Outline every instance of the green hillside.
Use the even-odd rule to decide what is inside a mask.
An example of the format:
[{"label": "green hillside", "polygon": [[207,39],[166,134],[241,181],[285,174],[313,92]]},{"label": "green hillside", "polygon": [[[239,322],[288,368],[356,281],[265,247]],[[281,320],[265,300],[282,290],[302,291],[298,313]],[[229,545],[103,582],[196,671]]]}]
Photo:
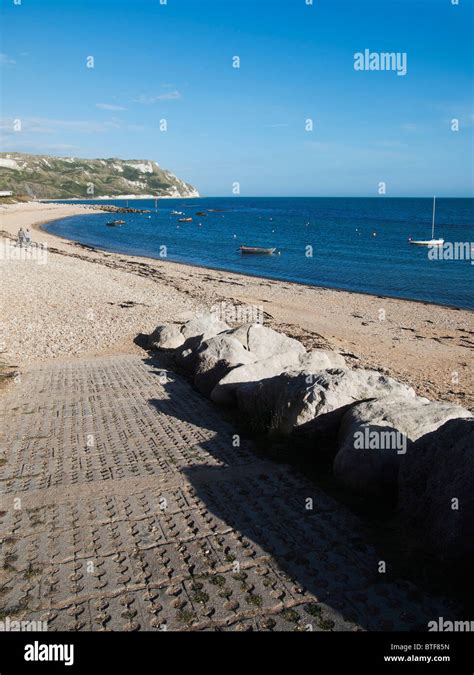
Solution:
[{"label": "green hillside", "polygon": [[155,162],[147,160],[99,159],[87,159],[16,153],[0,153],[0,190],[12,190],[15,195],[26,195],[32,198],[43,199],[54,199],[115,197],[125,195],[173,197],[195,197],[200,196],[195,188],[161,167]]}]

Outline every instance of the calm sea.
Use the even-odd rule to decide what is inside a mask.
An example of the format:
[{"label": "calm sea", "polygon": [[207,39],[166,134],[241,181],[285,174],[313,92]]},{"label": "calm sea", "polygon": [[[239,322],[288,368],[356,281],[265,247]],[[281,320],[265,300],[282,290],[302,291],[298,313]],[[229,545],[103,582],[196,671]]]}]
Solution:
[{"label": "calm sea", "polygon": [[[97,214],[64,218],[47,226],[48,231],[85,244],[112,251],[156,258],[166,249],[168,260],[307,284],[438,303],[474,310],[474,264],[469,260],[429,260],[427,248],[410,246],[407,238],[427,239],[431,237],[431,198],[216,198],[160,200],[156,210],[152,200],[132,200],[128,206],[152,210],[149,214]],[[437,199],[436,236],[448,242],[468,242],[474,248],[474,199],[441,199]],[[240,244],[277,247],[279,254],[271,256],[242,256],[238,249]],[[114,218],[127,220],[123,227],[107,227],[106,222]],[[194,219],[189,223],[178,223],[174,210]],[[124,207],[124,200],[107,202]],[[204,217],[195,212],[206,212]]]}]

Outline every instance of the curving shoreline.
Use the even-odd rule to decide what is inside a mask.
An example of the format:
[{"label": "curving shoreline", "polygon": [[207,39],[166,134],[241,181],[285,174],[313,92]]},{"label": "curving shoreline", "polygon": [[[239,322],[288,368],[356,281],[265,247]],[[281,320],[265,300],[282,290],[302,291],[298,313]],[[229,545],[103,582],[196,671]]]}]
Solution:
[{"label": "curving shoreline", "polygon": [[[412,298],[406,298],[380,294],[374,294],[367,291],[356,290],[351,290],[341,287],[335,287],[320,285],[302,281],[292,281],[269,275],[262,276],[251,272],[244,273],[239,271],[234,271],[223,267],[200,265],[191,262],[179,261],[162,261],[168,264],[181,265],[194,268],[214,271],[237,275],[246,278],[247,277],[290,284],[328,291],[344,292],[357,295],[364,295],[373,298],[386,300],[393,299],[403,302],[419,303],[423,305],[442,307],[462,311],[474,312],[474,309],[472,309],[453,304],[431,302],[427,300]],[[95,245],[88,245],[74,239],[70,239],[50,231],[47,226],[63,218],[56,218],[40,223],[33,227],[63,241],[71,242],[89,249],[99,251],[103,251],[133,258],[137,258],[150,261],[157,261],[164,260],[157,257],[147,256],[140,256],[121,252],[112,248],[107,248]],[[98,208],[92,210],[99,211],[103,209]],[[82,212],[75,215],[84,215]],[[108,210],[105,206],[104,211]],[[119,210],[116,212],[123,212]]]},{"label": "curving shoreline", "polygon": [[43,229],[44,224],[66,216],[95,212],[85,205],[26,203],[2,207],[0,228],[13,237],[20,226],[33,228],[49,247],[48,264],[43,266],[2,261],[5,293],[3,338],[9,359],[21,363],[61,356],[136,350],[133,340],[138,333],[150,332],[157,323],[179,319],[186,314],[222,302],[230,306],[236,303],[262,308],[267,325],[283,329],[309,346],[320,346],[346,352],[355,364],[382,369],[415,387],[421,395],[455,401],[465,406],[474,406],[473,383],[474,314],[470,311],[416,301],[379,297],[366,294],[311,286],[178,263],[92,249],[52,234]]}]

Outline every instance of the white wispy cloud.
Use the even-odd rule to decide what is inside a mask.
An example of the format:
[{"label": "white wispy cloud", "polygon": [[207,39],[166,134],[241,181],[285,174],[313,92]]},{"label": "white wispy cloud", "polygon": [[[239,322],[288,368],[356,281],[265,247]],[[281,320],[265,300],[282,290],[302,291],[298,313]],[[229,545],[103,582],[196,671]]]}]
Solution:
[{"label": "white wispy cloud", "polygon": [[10,137],[4,146],[2,143],[2,151],[9,152],[21,151],[37,153],[45,152],[63,152],[72,150],[76,151],[81,147],[77,145],[59,143],[55,144],[41,143],[33,143],[27,140],[19,140],[17,139],[13,142]]},{"label": "white wispy cloud", "polygon": [[4,53],[0,53],[0,66],[11,65],[15,65],[16,61],[8,56],[8,55]]},{"label": "white wispy cloud", "polygon": [[105,133],[118,130],[135,132],[136,131],[143,131],[147,128],[139,125],[125,124],[120,120],[114,118],[102,121],[90,120],[68,120],[34,117],[25,117],[17,116],[21,123],[21,132],[14,129],[15,119],[6,117],[0,118],[0,128],[4,136],[17,137],[24,135],[71,133],[87,134],[94,133]]},{"label": "white wispy cloud", "polygon": [[417,124],[413,123],[405,123],[401,126],[404,131],[413,132],[418,131],[419,128]]},{"label": "white wispy cloud", "polygon": [[96,103],[96,107],[103,110],[114,111],[122,111],[127,110],[127,108],[119,105],[106,103]]},{"label": "white wispy cloud", "polygon": [[118,120],[113,119],[104,121],[86,120],[68,120],[44,118],[34,117],[22,119],[22,126],[24,131],[28,131],[34,133],[53,133],[57,131],[69,131],[81,133],[100,133],[120,128],[120,124]]},{"label": "white wispy cloud", "polygon": [[169,100],[180,99],[181,95],[179,91],[175,90],[170,92],[169,92],[158,96],[157,100]]},{"label": "white wispy cloud", "polygon": [[135,103],[139,103],[149,105],[159,101],[168,100],[176,100],[182,97],[178,89],[173,91],[167,92],[157,95],[142,95],[137,98],[131,100]]}]

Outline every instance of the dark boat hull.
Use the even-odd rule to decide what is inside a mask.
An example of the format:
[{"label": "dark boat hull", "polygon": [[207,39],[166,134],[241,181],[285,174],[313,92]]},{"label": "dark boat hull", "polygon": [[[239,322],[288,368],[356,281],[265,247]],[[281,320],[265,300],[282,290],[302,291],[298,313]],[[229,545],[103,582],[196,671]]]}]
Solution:
[{"label": "dark boat hull", "polygon": [[272,255],[276,250],[276,248],[272,248],[256,247],[241,246],[240,248],[241,254],[265,255]]}]

